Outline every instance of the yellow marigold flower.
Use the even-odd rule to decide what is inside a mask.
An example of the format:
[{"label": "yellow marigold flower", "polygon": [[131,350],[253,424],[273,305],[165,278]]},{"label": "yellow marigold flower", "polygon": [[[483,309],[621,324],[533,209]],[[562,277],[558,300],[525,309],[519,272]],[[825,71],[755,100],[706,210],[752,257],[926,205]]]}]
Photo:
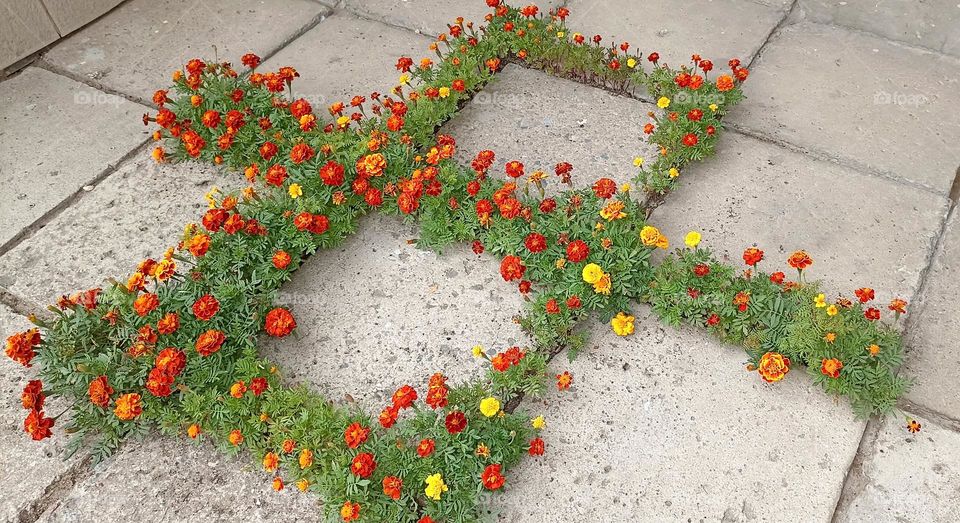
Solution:
[{"label": "yellow marigold flower", "polygon": [[867,349],[871,356],[875,356],[878,355],[881,349],[878,344],[871,344]]},{"label": "yellow marigold flower", "polygon": [[814,303],[817,308],[823,308],[827,306],[825,298],[825,294],[821,293],[814,298]]},{"label": "yellow marigold flower", "polygon": [[481,442],[477,446],[475,450],[475,455],[483,457],[490,457],[490,450],[488,446]]},{"label": "yellow marigold flower", "polygon": [[647,246],[656,246],[661,236],[660,231],[655,227],[647,225],[642,228],[640,232],[640,238],[643,244]]},{"label": "yellow marigold flower", "polygon": [[596,293],[607,295],[611,293],[612,284],[609,274],[604,274],[594,285],[594,289]]},{"label": "yellow marigold flower", "polygon": [[597,222],[595,225],[595,230],[600,231],[604,230],[605,229],[605,225],[601,222]]},{"label": "yellow marigold flower", "polygon": [[479,358],[485,355],[484,348],[480,345],[475,345],[472,349],[472,353],[475,358]]},{"label": "yellow marigold flower", "polygon": [[670,99],[664,96],[665,97],[660,97],[657,102],[657,106],[662,109],[669,107],[670,103]]},{"label": "yellow marigold flower", "polygon": [[622,212],[625,206],[623,202],[616,200],[614,200],[602,208],[599,212],[600,216],[608,221],[612,221],[618,219],[624,218],[628,215]]},{"label": "yellow marigold flower", "polygon": [[614,332],[619,336],[626,336],[632,334],[634,331],[634,325],[635,317],[632,315],[628,315],[620,311],[611,321],[611,325]]},{"label": "yellow marigold flower", "polygon": [[708,106],[709,108],[712,112],[716,112],[718,109],[718,105],[714,103],[713,103]]},{"label": "yellow marigold flower", "polygon": [[671,178],[675,178],[679,176],[680,174],[679,170],[675,168],[671,168],[668,172],[669,177]]},{"label": "yellow marigold flower", "polygon": [[444,86],[444,87],[439,88],[439,95],[441,98],[445,98],[449,96],[451,91],[449,87]]},{"label": "yellow marigold flower", "polygon": [[488,397],[480,401],[480,410],[483,415],[489,418],[497,414],[500,410],[501,404],[496,398],[492,397]]},{"label": "yellow marigold flower", "polygon": [[544,416],[540,415],[531,420],[531,424],[533,428],[539,430],[545,427],[546,424]]},{"label": "yellow marigold flower", "polygon": [[588,263],[582,270],[582,278],[586,283],[593,284],[597,283],[605,274],[601,267],[594,263]]},{"label": "yellow marigold flower", "polygon": [[306,492],[308,489],[310,484],[308,480],[306,479],[299,479],[301,480],[297,481],[296,486],[301,492]]},{"label": "yellow marigold flower", "polygon": [[827,307],[826,311],[829,316],[834,316],[839,313],[838,312],[838,307],[835,305],[831,304],[831,305]]},{"label": "yellow marigold flower", "polygon": [[556,34],[557,38],[559,38],[561,39],[565,37],[565,33],[562,31],[558,31]]},{"label": "yellow marigold flower", "polygon": [[623,183],[620,188],[620,192],[625,193],[630,192],[632,188],[631,184],[627,183]]},{"label": "yellow marigold flower", "polygon": [[314,455],[312,451],[308,449],[302,449],[298,457],[298,461],[301,469],[305,469],[311,466],[314,462]]},{"label": "yellow marigold flower", "polygon": [[661,235],[658,239],[657,244],[656,242],[656,247],[665,250],[669,248],[669,241],[667,237],[663,235]]},{"label": "yellow marigold flower", "polygon": [[292,199],[295,199],[299,197],[303,194],[301,185],[294,183],[289,186],[288,191],[289,194]]},{"label": "yellow marigold flower", "polygon": [[350,121],[350,118],[347,116],[340,116],[337,120],[337,124],[339,127],[343,127],[347,125]]},{"label": "yellow marigold flower", "polygon": [[411,77],[407,74],[402,74],[399,78],[398,80],[399,84],[404,85],[408,84]]},{"label": "yellow marigold flower", "polygon": [[828,343],[833,343],[836,339],[836,334],[832,332],[829,332],[824,336],[824,340]]},{"label": "yellow marigold flower", "polygon": [[442,493],[448,491],[448,487],[444,482],[441,473],[437,473],[427,477],[425,480],[426,486],[424,490],[426,496],[438,502],[441,498]]},{"label": "yellow marigold flower", "polygon": [[687,246],[691,248],[696,248],[700,242],[702,237],[700,233],[695,231],[690,231],[685,235],[684,241]]},{"label": "yellow marigold flower", "polygon": [[635,157],[633,160],[633,165],[636,167],[640,167],[642,166],[644,162],[644,158],[640,157]]},{"label": "yellow marigold flower", "polygon": [[635,68],[635,67],[637,63],[636,59],[632,57],[627,60],[626,64],[628,68]]}]

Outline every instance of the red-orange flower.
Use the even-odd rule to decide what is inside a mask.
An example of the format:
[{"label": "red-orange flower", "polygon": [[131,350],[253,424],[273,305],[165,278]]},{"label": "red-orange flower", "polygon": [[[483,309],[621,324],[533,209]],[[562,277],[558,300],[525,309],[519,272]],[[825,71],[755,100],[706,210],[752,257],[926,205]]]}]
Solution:
[{"label": "red-orange flower", "polygon": [[102,375],[92,380],[88,388],[88,393],[91,403],[102,408],[108,407],[114,390],[108,383],[107,377]]},{"label": "red-orange flower", "polygon": [[547,248],[546,238],[542,235],[536,232],[532,232],[525,237],[524,243],[525,247],[532,253],[539,253],[543,251]]},{"label": "red-orange flower", "polygon": [[522,261],[519,257],[512,255],[508,255],[502,260],[500,270],[502,276],[505,281],[509,281],[522,279],[524,273],[526,268]]},{"label": "red-orange flower", "polygon": [[447,397],[448,389],[445,384],[446,382],[446,377],[440,373],[436,373],[430,377],[428,385],[428,393],[425,401],[431,408],[436,409],[442,408],[446,406],[448,402]]},{"label": "red-orange flower", "polygon": [[743,254],[743,259],[746,264],[750,266],[755,266],[764,259],[764,252],[756,247],[751,247],[746,249]]},{"label": "red-orange flower", "polygon": [[557,385],[558,390],[562,391],[564,390],[568,390],[573,381],[573,376],[569,371],[565,371],[561,374],[556,375]]},{"label": "red-orange flower", "polygon": [[114,412],[117,418],[124,421],[132,420],[142,413],[141,395],[134,393],[128,393],[119,396],[115,402],[115,407]]},{"label": "red-orange flower", "polygon": [[272,258],[272,262],[275,268],[283,270],[287,268],[291,261],[291,257],[287,252],[283,250],[278,250]]},{"label": "red-orange flower", "polygon": [[23,390],[21,397],[21,401],[23,408],[30,410],[42,410],[45,398],[45,397],[42,391],[42,382],[39,380],[30,380]]},{"label": "red-orange flower", "polygon": [[875,321],[880,319],[880,310],[875,308],[871,307],[864,311],[864,315],[866,319],[871,321]]},{"label": "red-orange flower", "polygon": [[291,333],[297,326],[296,322],[292,314],[287,310],[281,307],[277,307],[268,312],[265,319],[265,331],[270,335],[276,337],[284,337]]},{"label": "red-orange flower", "polygon": [[345,429],[344,438],[345,442],[350,449],[354,449],[366,441],[370,433],[370,429],[362,426],[360,423],[354,422]]},{"label": "red-orange flower", "polygon": [[41,337],[38,329],[30,329],[30,330],[14,334],[7,338],[5,350],[6,355],[23,366],[30,367],[32,359],[35,355],[35,347],[39,345],[41,341]]},{"label": "red-orange flower", "polygon": [[530,441],[528,450],[528,454],[532,456],[540,456],[544,454],[545,450],[545,444],[542,438],[538,437]]},{"label": "red-orange flower", "polygon": [[134,302],[133,307],[136,314],[141,317],[144,317],[159,306],[159,299],[157,295],[152,293],[145,293],[138,296]]},{"label": "red-orange flower", "polygon": [[244,437],[242,433],[239,429],[235,429],[230,432],[228,436],[228,440],[231,444],[235,446],[239,446],[244,441]]},{"label": "red-orange flower", "polygon": [[195,348],[200,355],[206,357],[218,351],[221,347],[225,340],[225,334],[216,330],[208,330],[200,335],[196,341]]},{"label": "red-orange flower", "polygon": [[342,184],[344,180],[344,167],[338,163],[331,160],[322,166],[319,171],[319,176],[326,185],[335,186]]},{"label": "red-orange flower", "polygon": [[206,321],[210,320],[219,310],[219,302],[215,297],[209,294],[206,294],[195,301],[192,307],[193,313],[199,320]]},{"label": "red-orange flower", "polygon": [[767,352],[762,356],[757,369],[763,380],[770,383],[782,380],[789,371],[790,360],[781,354],[773,352]]},{"label": "red-orange flower", "polygon": [[416,451],[421,458],[425,458],[429,456],[434,452],[435,448],[435,440],[427,438],[421,440],[418,445]]},{"label": "red-orange flower", "polygon": [[717,89],[722,92],[731,91],[734,87],[734,82],[733,78],[729,75],[724,74],[719,76],[716,81]]},{"label": "red-orange flower", "polygon": [[907,302],[899,298],[895,298],[889,303],[888,309],[898,314],[905,314],[906,312]]},{"label": "red-orange flower", "polygon": [[813,264],[813,260],[804,250],[800,250],[793,253],[788,259],[789,265],[799,271],[802,271]]},{"label": "red-orange flower", "polygon": [[341,517],[344,522],[348,522],[353,521],[359,519],[360,515],[360,505],[354,502],[346,501],[340,509],[340,513]]},{"label": "red-orange flower", "polygon": [[175,348],[169,347],[160,351],[156,357],[155,362],[155,367],[161,371],[172,376],[177,376],[184,370],[186,363],[186,357],[185,353]]},{"label": "red-orange flower", "polygon": [[393,405],[400,409],[409,408],[418,397],[416,390],[412,387],[408,385],[402,385],[394,394],[392,398]]},{"label": "red-orange flower", "polygon": [[502,487],[505,482],[505,478],[501,472],[501,464],[491,464],[485,468],[481,476],[482,484],[489,490],[496,490]]},{"label": "red-orange flower", "polygon": [[368,478],[374,471],[377,465],[372,453],[358,453],[353,459],[351,463],[350,470],[351,473],[361,478]]},{"label": "red-orange flower", "polygon": [[822,359],[821,372],[824,375],[835,379],[838,378],[843,367],[843,363],[839,359],[833,358]]},{"label": "red-orange flower", "polygon": [[44,413],[39,410],[31,410],[24,421],[24,429],[26,433],[30,434],[33,440],[40,441],[53,435],[51,429],[54,425],[54,419],[44,417]]},{"label": "red-orange flower", "polygon": [[854,293],[861,303],[865,303],[874,299],[875,297],[875,291],[871,288],[864,287],[864,288],[855,289]]},{"label": "red-orange flower", "polygon": [[393,476],[386,476],[382,481],[383,491],[386,496],[398,501],[401,495],[402,481],[399,477]]},{"label": "red-orange flower", "polygon": [[616,193],[617,185],[615,181],[609,178],[600,178],[593,184],[592,188],[595,194],[600,198],[607,199],[611,197]]}]

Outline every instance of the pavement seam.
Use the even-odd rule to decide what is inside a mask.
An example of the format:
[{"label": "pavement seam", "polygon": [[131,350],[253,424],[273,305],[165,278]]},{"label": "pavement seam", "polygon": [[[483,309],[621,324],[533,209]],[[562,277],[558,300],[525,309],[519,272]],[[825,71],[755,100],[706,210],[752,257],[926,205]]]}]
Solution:
[{"label": "pavement seam", "polygon": [[135,95],[128,94],[105,85],[90,76],[76,73],[46,60],[46,53],[36,58],[36,61],[30,65],[37,67],[100,91],[111,95],[118,96],[134,103],[156,109],[156,105],[151,100],[147,100]]},{"label": "pavement seam", "polygon": [[34,315],[45,320],[51,320],[55,319],[54,313],[46,309],[39,304],[30,299],[22,297],[1,286],[0,288],[0,304],[5,305],[15,313],[28,318],[32,315]]},{"label": "pavement seam", "polygon": [[771,29],[764,40],[747,62],[746,68],[749,70],[752,69],[754,62],[761,54],[765,48],[773,39],[779,33],[782,28],[793,23],[791,20],[797,8],[799,0],[793,0],[793,1],[789,8],[785,9],[783,15],[776,25]]},{"label": "pavement seam", "polygon": [[873,455],[882,425],[881,421],[871,417],[865,425],[857,451],[845,475],[831,519],[831,523],[840,523],[839,517],[856,497],[860,495],[871,481],[864,471],[864,462],[867,456]]},{"label": "pavement seam", "polygon": [[65,210],[81,199],[85,193],[90,192],[87,188],[91,186],[95,187],[119,169],[119,167],[142,151],[146,150],[153,139],[146,138],[117,160],[106,167],[92,179],[87,181],[73,193],[62,200],[56,205],[48,210],[29,225],[23,228],[12,238],[0,246],[0,256],[4,255],[31,237],[58,216]]},{"label": "pavement seam", "polygon": [[[381,24],[392,28],[414,33],[415,34],[431,38],[435,38],[439,35],[429,33],[419,29],[415,29],[389,20],[385,17],[368,11],[357,10],[347,5],[346,0],[339,3],[343,6],[336,11],[339,12],[345,12],[364,20]],[[481,22],[473,21],[476,25]],[[464,21],[469,23],[469,20]]]}]

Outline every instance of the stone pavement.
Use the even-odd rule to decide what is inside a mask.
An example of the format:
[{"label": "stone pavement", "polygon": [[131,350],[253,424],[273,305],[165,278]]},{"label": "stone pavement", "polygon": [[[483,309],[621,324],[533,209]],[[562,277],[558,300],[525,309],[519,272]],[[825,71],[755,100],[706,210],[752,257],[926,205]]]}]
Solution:
[{"label": "stone pavement", "polygon": [[[882,300],[902,295],[913,305],[904,327],[908,348],[905,372],[917,380],[897,416],[867,421],[855,419],[847,404],[824,396],[801,371],[774,387],[743,371],[744,355],[693,329],[668,329],[639,309],[637,334],[622,340],[592,323],[589,348],[572,364],[560,357],[550,366],[577,376],[571,391],[524,402],[523,409],[548,417],[546,458],[525,461],[490,505],[491,519],[505,521],[658,521],[958,521],[960,496],[960,308],[957,304],[960,233],[955,203],[960,155],[960,6],[953,0],[913,3],[854,0],[692,0],[688,1],[568,0],[572,29],[615,42],[626,40],[677,65],[695,51],[720,63],[735,55],[751,66],[745,101],[734,110],[716,156],[683,172],[683,183],[650,217],[676,243],[690,228],[702,231],[706,245],[735,262],[744,247],[757,243],[773,262],[802,247],[817,259],[813,271],[832,293],[873,286]],[[145,255],[158,255],[202,209],[201,195],[212,186],[237,187],[240,177],[198,164],[152,164],[139,117],[175,66],[195,55],[233,60],[249,49],[267,58],[267,66],[292,65],[302,73],[297,92],[318,106],[393,85],[397,55],[426,56],[430,39],[458,14],[479,22],[486,10],[482,0],[235,0],[219,3],[179,0],[128,0],[0,84],[0,221],[0,326],[4,336],[27,325],[25,315],[67,293],[125,274]],[[511,317],[522,310],[521,298],[497,276],[495,261],[457,245],[439,256],[408,245],[416,230],[398,220],[371,216],[344,245],[312,257],[280,294],[304,325],[300,338],[266,344],[263,352],[281,364],[287,380],[312,384],[338,401],[348,394],[370,409],[397,386],[441,370],[460,378],[479,372],[468,351],[476,342],[497,350],[526,341]],[[318,521],[317,500],[292,491],[276,494],[251,462],[168,438],[129,443],[113,459],[91,468],[81,455],[62,462],[63,436],[36,444],[23,435],[17,396],[27,378],[6,358],[0,364],[0,429],[6,443],[0,453],[0,519],[7,521],[196,521],[223,520]],[[633,176],[632,157],[652,157],[639,132],[650,104],[511,65],[443,129],[459,140],[461,159],[487,148],[542,168],[563,160],[574,163],[576,184],[586,185],[601,175],[624,181]],[[923,423],[918,435],[905,431],[905,415]],[[354,281],[324,275],[346,266]]]}]

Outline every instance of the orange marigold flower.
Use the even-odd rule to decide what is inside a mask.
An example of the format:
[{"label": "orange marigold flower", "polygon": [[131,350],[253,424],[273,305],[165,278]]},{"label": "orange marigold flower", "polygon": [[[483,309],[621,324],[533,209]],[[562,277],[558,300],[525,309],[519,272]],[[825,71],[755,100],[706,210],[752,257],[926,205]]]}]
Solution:
[{"label": "orange marigold flower", "polygon": [[52,431],[50,430],[54,425],[55,421],[51,418],[45,418],[43,411],[37,410],[31,410],[24,421],[24,429],[26,433],[30,434],[33,440],[39,441],[52,436]]},{"label": "orange marigold flower", "polygon": [[104,408],[108,407],[114,390],[108,383],[107,376],[102,375],[92,380],[88,388],[88,393],[91,403],[99,407]]},{"label": "orange marigold flower", "polygon": [[35,354],[34,348],[39,345],[41,341],[41,337],[38,329],[30,329],[30,330],[14,334],[6,339],[5,353],[10,358],[24,366],[30,367]]},{"label": "orange marigold flower", "polygon": [[774,352],[767,352],[762,356],[757,369],[763,380],[769,383],[777,382],[783,379],[789,371],[790,360],[781,354]]},{"label": "orange marigold flower", "polygon": [[282,442],[281,446],[283,453],[287,454],[291,453],[294,449],[296,445],[295,441],[291,439],[286,439]]},{"label": "orange marigold flower", "polygon": [[124,421],[129,421],[139,416],[142,412],[142,404],[140,394],[134,393],[129,393],[119,396],[115,402],[115,407],[114,412],[117,418]]},{"label": "orange marigold flower", "polygon": [[136,314],[141,317],[144,317],[154,310],[159,306],[159,299],[157,295],[152,293],[145,293],[138,296],[134,302],[133,307]]},{"label": "orange marigold flower", "polygon": [[568,390],[573,381],[573,376],[569,371],[565,371],[561,374],[556,374],[557,386],[558,390],[562,391],[564,390]]},{"label": "orange marigold flower", "polygon": [[743,258],[745,263],[750,266],[756,266],[759,262],[763,260],[764,256],[764,252],[756,247],[750,247],[745,250],[743,254]]},{"label": "orange marigold flower", "polygon": [[468,423],[467,419],[463,412],[459,411],[452,411],[445,418],[445,426],[450,434],[456,434],[464,430]]},{"label": "orange marigold flower", "polygon": [[21,396],[21,402],[24,409],[31,410],[42,410],[43,408],[45,397],[42,390],[43,386],[41,380],[30,380],[23,390]]},{"label": "orange marigold flower", "polygon": [[545,444],[542,438],[538,437],[530,441],[528,450],[528,454],[532,456],[540,456],[544,454],[545,450]]},{"label": "orange marigold flower", "polygon": [[393,405],[400,409],[409,408],[418,397],[416,390],[412,387],[408,385],[402,385],[394,394],[392,398]]},{"label": "orange marigold flower", "polygon": [[194,423],[189,426],[187,430],[187,434],[191,439],[195,439],[199,436],[201,432],[201,428],[198,424]]},{"label": "orange marigold flower", "polygon": [[369,477],[375,471],[377,464],[373,455],[373,454],[364,452],[356,455],[353,459],[350,466],[350,472],[356,476],[364,479]]},{"label": "orange marigold flower", "polygon": [[164,335],[172,334],[178,330],[180,324],[178,315],[174,312],[170,312],[163,316],[157,323],[157,330],[159,334]]},{"label": "orange marigold flower", "polygon": [[305,469],[311,466],[314,462],[314,454],[311,450],[307,449],[302,449],[299,455],[298,460],[301,469]]},{"label": "orange marigold flower", "polygon": [[354,502],[346,501],[343,505],[340,510],[340,515],[344,522],[348,522],[353,521],[359,519],[360,515],[361,508],[359,504]]},{"label": "orange marigold flower", "polygon": [[228,440],[232,445],[237,446],[243,443],[244,439],[242,432],[238,429],[235,429],[230,432],[228,436]]},{"label": "orange marigold flower", "polygon": [[211,240],[209,236],[205,234],[198,234],[189,239],[188,250],[196,257],[203,257],[207,252],[210,246]]},{"label": "orange marigold flower", "polygon": [[283,490],[284,486],[283,480],[279,477],[275,477],[272,482],[272,488],[276,491],[278,492]]},{"label": "orange marigold flower", "polygon": [[231,396],[238,399],[243,397],[247,390],[246,383],[241,380],[236,382],[231,386],[230,391]]},{"label": "orange marigold flower", "polygon": [[501,464],[491,464],[485,468],[481,476],[482,484],[489,490],[496,490],[502,487],[505,482],[505,478],[501,471]]},{"label": "orange marigold flower", "polygon": [[370,433],[370,429],[363,426],[360,423],[354,422],[345,429],[344,438],[345,442],[350,449],[354,449],[366,441]]},{"label": "orange marigold flower", "polygon": [[914,419],[908,418],[907,428],[909,432],[914,433],[918,433],[921,429],[921,424]]},{"label": "orange marigold flower", "polygon": [[219,302],[215,297],[209,294],[206,294],[195,301],[192,308],[194,314],[200,321],[208,321],[219,311]]},{"label": "orange marigold flower", "polygon": [[871,321],[875,321],[880,319],[880,310],[875,308],[871,307],[864,311],[865,318]]},{"label": "orange marigold flower", "polygon": [[278,468],[279,462],[279,458],[277,454],[273,452],[268,452],[264,457],[262,462],[264,469],[268,472],[274,472]]},{"label": "orange marigold flower", "polygon": [[719,76],[716,81],[717,89],[722,92],[731,91],[734,87],[734,79],[729,75],[724,74]]},{"label": "orange marigold flower", "polygon": [[502,260],[500,270],[502,276],[505,281],[521,280],[526,269],[526,268],[522,261],[518,256],[508,255]]},{"label": "orange marigold flower", "polygon": [[200,335],[196,341],[195,348],[200,355],[206,357],[218,351],[221,347],[225,340],[225,336],[222,332],[215,330],[208,330]]},{"label": "orange marigold flower", "polygon": [[383,493],[392,499],[397,500],[401,497],[402,481],[398,476],[387,476],[382,479]]},{"label": "orange marigold flower", "polygon": [[595,194],[600,198],[607,199],[613,196],[617,190],[617,185],[615,181],[609,178],[600,178],[593,184],[592,188]]},{"label": "orange marigold flower", "polygon": [[894,298],[890,303],[888,307],[889,310],[894,311],[897,315],[906,313],[907,302],[899,298]]},{"label": "orange marigold flower", "polygon": [[422,458],[425,458],[429,456],[434,452],[435,448],[435,442],[433,439],[425,438],[420,441],[416,449],[417,454]]},{"label": "orange marigold flower", "polygon": [[283,250],[278,250],[272,258],[272,262],[274,266],[278,269],[282,270],[286,269],[289,265],[291,261],[291,256],[287,252]]},{"label": "orange marigold flower", "polygon": [[839,378],[841,370],[843,367],[843,363],[839,359],[834,358],[822,359],[821,373],[826,376],[836,379]]},{"label": "orange marigold flower", "polygon": [[788,259],[789,265],[799,271],[802,271],[813,264],[813,260],[804,250],[800,250],[793,253]]},{"label": "orange marigold flower", "polygon": [[297,326],[296,322],[292,314],[287,310],[281,307],[277,307],[268,312],[265,319],[265,331],[270,335],[276,337],[284,337],[291,333]]},{"label": "orange marigold flower", "polygon": [[875,344],[872,344],[867,347],[867,349],[871,356],[876,356],[880,353],[881,349],[879,345]]},{"label": "orange marigold flower", "polygon": [[875,291],[871,288],[864,287],[864,288],[855,289],[854,293],[861,303],[865,303],[874,299],[875,297]]}]

